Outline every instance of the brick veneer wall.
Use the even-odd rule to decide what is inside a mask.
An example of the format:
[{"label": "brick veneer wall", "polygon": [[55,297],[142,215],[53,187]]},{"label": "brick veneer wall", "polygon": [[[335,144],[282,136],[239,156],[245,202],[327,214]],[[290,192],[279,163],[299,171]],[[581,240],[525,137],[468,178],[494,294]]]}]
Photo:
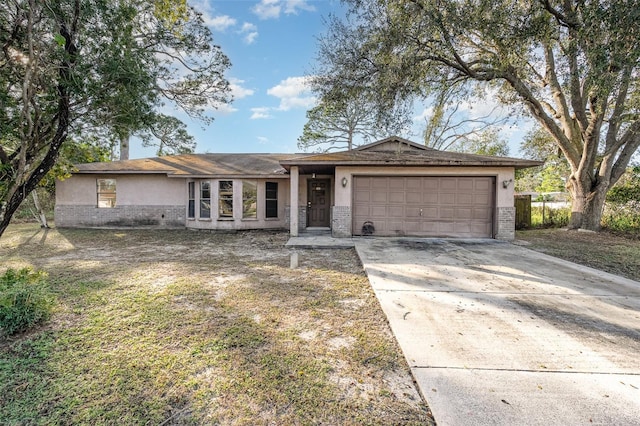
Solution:
[{"label": "brick veneer wall", "polygon": [[511,240],[515,239],[515,219],[516,211],[515,207],[497,207],[497,228],[495,238],[503,240]]},{"label": "brick veneer wall", "polygon": [[332,236],[340,238],[352,236],[351,223],[352,219],[351,212],[351,208],[348,206],[333,206],[332,215]]},{"label": "brick veneer wall", "polygon": [[[307,213],[306,207],[300,205],[298,212],[298,230],[303,231],[306,229]],[[288,229],[290,225],[290,205],[285,208],[285,225]]]},{"label": "brick veneer wall", "polygon": [[98,208],[93,206],[77,205],[57,205],[55,209],[55,226],[60,227],[99,227],[103,226],[124,227],[136,227],[140,226],[166,228],[174,228],[185,227],[186,210],[184,205],[174,206],[151,205],[147,206],[118,206],[114,208]]}]

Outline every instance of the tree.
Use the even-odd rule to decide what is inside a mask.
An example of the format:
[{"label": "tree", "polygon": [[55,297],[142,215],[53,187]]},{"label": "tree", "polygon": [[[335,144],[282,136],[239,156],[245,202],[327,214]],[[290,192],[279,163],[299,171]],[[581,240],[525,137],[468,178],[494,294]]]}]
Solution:
[{"label": "tree", "polygon": [[496,129],[490,129],[479,132],[476,132],[469,134],[463,138],[458,140],[455,144],[449,146],[450,149],[455,151],[490,156],[509,156],[509,149],[508,142],[504,139],[500,137]]},{"label": "tree", "polygon": [[157,148],[156,154],[159,156],[175,154],[182,154],[193,153],[196,145],[193,137],[188,132],[184,123],[174,117],[159,114],[156,118],[151,126],[141,135],[143,146],[147,147],[156,146]]},{"label": "tree", "polygon": [[72,133],[74,142],[92,138],[107,140],[128,138],[133,133],[153,129],[161,116],[154,111],[167,100],[193,117],[209,122],[208,109],[229,101],[229,85],[223,74],[230,64],[218,46],[213,44],[211,35],[200,16],[182,0],[143,0],[139,1],[73,0],[50,1],[30,0],[10,0],[0,4],[0,122],[0,236],[4,231],[19,205],[56,164],[62,146]]},{"label": "tree", "polygon": [[571,173],[571,170],[568,163],[548,132],[539,127],[536,127],[526,135],[521,145],[521,149],[524,153],[525,157],[536,160],[544,161],[544,165],[534,168],[518,170],[516,176],[516,190],[523,192],[526,191],[532,191],[544,193],[549,192],[561,192],[566,190],[566,183]]},{"label": "tree", "polygon": [[498,89],[498,99],[535,119],[552,138],[571,168],[567,186],[573,198],[570,228],[599,229],[606,193],[622,175],[640,144],[640,88],[638,84],[640,47],[640,0],[614,0],[605,2],[570,0],[563,1],[543,0],[533,1],[507,0],[499,2],[484,0],[399,0],[391,2],[380,0],[347,0],[351,7],[346,23],[333,18],[324,43],[334,45],[334,53],[324,56],[326,76],[338,87],[354,87],[377,95],[377,110],[382,111],[393,106],[442,92],[453,86],[488,84]]},{"label": "tree", "polygon": [[343,99],[330,101],[322,100],[318,105],[307,111],[306,115],[307,119],[303,129],[303,133],[298,139],[298,147],[303,150],[308,150],[312,147],[320,147],[320,150],[327,151],[334,149],[354,149],[354,140],[358,135],[366,141],[382,136],[383,132],[379,128],[369,104],[358,98]]},{"label": "tree", "polygon": [[[472,97],[472,93],[463,94],[466,88],[453,85],[435,96],[430,114],[425,119],[424,141],[426,146],[440,150],[446,150],[450,149],[460,151],[473,152],[473,148],[480,148],[477,144],[478,138],[489,142],[487,135],[498,137],[498,132],[494,130],[495,126],[505,124],[509,118],[495,114],[497,106],[488,112],[477,115],[470,115],[468,111],[463,114],[460,110],[462,105],[462,98],[468,104]],[[494,143],[494,148],[489,150],[497,153],[496,155],[508,155],[507,142],[500,141],[500,145],[504,145],[502,150]],[[476,91],[475,96],[481,96],[480,92]]]}]

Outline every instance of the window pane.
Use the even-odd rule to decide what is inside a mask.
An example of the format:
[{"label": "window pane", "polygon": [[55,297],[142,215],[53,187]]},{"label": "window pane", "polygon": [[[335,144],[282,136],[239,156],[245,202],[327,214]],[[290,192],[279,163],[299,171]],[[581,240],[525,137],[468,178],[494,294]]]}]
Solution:
[{"label": "window pane", "polygon": [[233,181],[219,181],[219,217],[233,217]]},{"label": "window pane", "polygon": [[97,179],[97,204],[98,208],[114,208],[116,205],[116,179]]},{"label": "window pane", "polygon": [[188,213],[187,217],[190,218],[194,218],[195,216],[195,182],[188,182]]},{"label": "window pane", "polygon": [[278,205],[277,201],[278,193],[278,183],[274,182],[266,182],[265,203],[265,218],[278,218]]},{"label": "window pane", "polygon": [[211,210],[210,204],[210,200],[201,200],[200,205],[200,218],[210,218],[210,208]]},{"label": "window pane", "polygon": [[200,218],[211,218],[211,202],[210,182],[201,182],[200,189]]},{"label": "window pane", "polygon": [[257,181],[242,181],[243,188],[243,218],[257,218]]}]

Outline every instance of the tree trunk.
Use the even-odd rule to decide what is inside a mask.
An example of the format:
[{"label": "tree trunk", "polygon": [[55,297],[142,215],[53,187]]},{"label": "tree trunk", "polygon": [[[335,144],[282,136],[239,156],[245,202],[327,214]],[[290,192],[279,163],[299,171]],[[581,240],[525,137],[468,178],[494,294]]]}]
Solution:
[{"label": "tree trunk", "polygon": [[128,160],[129,158],[129,135],[124,135],[120,136],[120,160]]},{"label": "tree trunk", "polygon": [[39,199],[37,192],[37,189],[34,189],[31,194],[34,202],[34,206],[35,210],[34,214],[36,217],[42,228],[49,228],[47,220],[45,213],[40,204]]},{"label": "tree trunk", "polygon": [[576,181],[572,180],[573,185],[569,184],[567,187],[572,197],[572,206],[571,217],[569,223],[569,229],[583,229],[593,231],[599,231],[601,228],[601,221],[608,185],[601,183],[597,185],[593,188],[589,185],[580,184]]}]

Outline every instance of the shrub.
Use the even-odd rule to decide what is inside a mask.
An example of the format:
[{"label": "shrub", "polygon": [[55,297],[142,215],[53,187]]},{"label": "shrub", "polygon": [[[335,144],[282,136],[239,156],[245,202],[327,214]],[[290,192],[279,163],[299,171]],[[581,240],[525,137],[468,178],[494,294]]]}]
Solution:
[{"label": "shrub", "polygon": [[640,236],[640,201],[630,201],[623,203],[619,203],[607,202],[602,219],[603,226],[609,230],[618,233],[622,233],[631,236],[631,235]]},{"label": "shrub", "polygon": [[531,210],[531,223],[533,227],[543,227],[560,228],[568,225],[571,215],[571,209],[567,207],[556,208],[544,207],[544,221],[543,218],[543,206],[533,206]]},{"label": "shrub", "polygon": [[9,269],[0,277],[0,329],[10,336],[25,331],[37,324],[49,318],[54,304],[54,298],[48,287],[46,280],[46,273],[28,268],[24,268],[19,270]]}]

